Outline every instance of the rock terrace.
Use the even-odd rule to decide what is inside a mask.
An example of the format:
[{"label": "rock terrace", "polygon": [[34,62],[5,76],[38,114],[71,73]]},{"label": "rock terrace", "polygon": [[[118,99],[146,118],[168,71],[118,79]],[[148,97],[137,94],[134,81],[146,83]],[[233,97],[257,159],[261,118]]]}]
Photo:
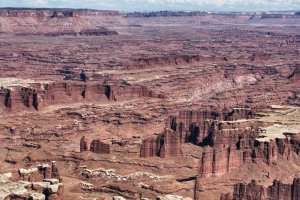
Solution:
[{"label": "rock terrace", "polygon": [[300,34],[300,16],[298,12],[242,13],[174,12],[126,13],[111,11],[64,9],[24,9],[0,8],[0,199],[19,200],[69,200],[92,199],[117,200],[130,199],[187,200],[191,199],[228,200],[273,200],[282,199],[295,200],[300,198],[299,176],[300,172]]}]

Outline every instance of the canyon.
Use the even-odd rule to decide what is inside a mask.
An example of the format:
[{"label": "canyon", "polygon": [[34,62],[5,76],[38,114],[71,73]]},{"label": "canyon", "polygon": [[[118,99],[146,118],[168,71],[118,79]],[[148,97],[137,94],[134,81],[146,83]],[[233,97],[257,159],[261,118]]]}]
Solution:
[{"label": "canyon", "polygon": [[198,200],[202,199],[217,200],[259,200],[300,199],[300,34],[300,16],[298,12],[179,12],[163,11],[159,12],[133,13],[80,9],[58,9],[0,8],[0,199],[11,200],[68,200],[93,199],[101,200],[122,199]]}]

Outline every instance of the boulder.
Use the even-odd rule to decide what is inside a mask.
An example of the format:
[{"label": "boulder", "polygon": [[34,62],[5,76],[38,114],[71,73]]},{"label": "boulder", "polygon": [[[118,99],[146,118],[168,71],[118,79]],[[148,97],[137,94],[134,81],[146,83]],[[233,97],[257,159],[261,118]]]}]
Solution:
[{"label": "boulder", "polygon": [[45,200],[45,195],[40,193],[31,193],[29,197],[29,200]]}]

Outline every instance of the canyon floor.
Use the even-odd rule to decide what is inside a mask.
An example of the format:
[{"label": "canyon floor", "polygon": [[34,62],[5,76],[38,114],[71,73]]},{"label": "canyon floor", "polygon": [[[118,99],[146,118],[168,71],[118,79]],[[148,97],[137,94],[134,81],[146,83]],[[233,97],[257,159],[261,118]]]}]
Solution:
[{"label": "canyon floor", "polygon": [[[178,199],[220,199],[224,200],[237,199],[261,200],[268,199],[300,199],[300,185],[297,181],[300,177],[300,16],[287,13],[281,19],[276,15],[259,15],[240,13],[231,14],[217,13],[192,13],[187,16],[183,13],[146,16],[138,13],[126,14],[104,11],[82,11],[46,10],[43,14],[38,10],[14,10],[0,9],[0,123],[0,199],[33,199],[33,193],[44,194],[35,199],[77,199],[155,199],[167,200]],[[272,187],[274,180],[280,181],[280,187]],[[246,190],[237,190],[242,181]],[[58,185],[55,191],[50,185]],[[52,170],[48,175],[48,164]],[[45,186],[42,181],[51,183]]]}]

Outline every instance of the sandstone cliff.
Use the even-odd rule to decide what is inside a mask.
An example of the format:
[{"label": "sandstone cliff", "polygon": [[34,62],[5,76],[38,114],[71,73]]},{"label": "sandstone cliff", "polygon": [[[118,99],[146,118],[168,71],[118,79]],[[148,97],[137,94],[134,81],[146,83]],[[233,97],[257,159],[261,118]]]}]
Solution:
[{"label": "sandstone cliff", "polygon": [[85,136],[83,136],[80,141],[80,152],[83,152],[88,150],[88,146],[87,142],[85,138]]},{"label": "sandstone cliff", "polygon": [[124,100],[141,97],[155,97],[154,93],[146,87],[142,86],[133,86],[129,85],[125,86],[115,83],[110,84],[106,82],[102,84],[95,82],[87,82],[89,83],[74,81],[64,81],[66,82],[32,83],[26,84],[26,86],[19,86],[19,85],[3,87],[0,88],[0,111],[9,111],[32,110],[37,110],[48,105],[61,104],[73,102],[95,101],[104,100],[110,100],[115,101],[120,100]]},{"label": "sandstone cliff", "polygon": [[84,152],[89,150],[90,151],[96,153],[102,154],[107,154],[111,153],[111,145],[109,143],[105,143],[101,141],[99,140],[101,139],[93,139],[88,146],[88,140],[83,136],[80,141],[80,152]]},{"label": "sandstone cliff", "polygon": [[274,180],[273,185],[272,185],[267,188],[263,186],[258,184],[255,180],[252,180],[249,184],[241,183],[235,185],[233,194],[223,194],[220,199],[223,200],[268,200],[266,199],[275,200],[279,199],[290,200],[296,200],[300,199],[300,180],[299,178],[295,178],[292,184],[285,184],[277,180]]},{"label": "sandstone cliff", "polygon": [[96,153],[100,153],[100,154],[102,153],[107,154],[111,153],[111,151],[110,144],[107,144],[102,142],[98,139],[94,140],[93,140],[90,145],[90,151]]},{"label": "sandstone cliff", "polygon": [[[190,142],[202,146],[208,145],[212,146],[220,144],[235,145],[240,142],[240,140],[247,138],[249,139],[253,139],[258,136],[257,130],[257,125],[254,123],[242,121],[255,117],[252,110],[247,108],[236,108],[229,111],[224,109],[223,111],[184,111],[180,112],[178,116],[170,116],[168,122],[168,126],[173,130],[179,132],[182,142]],[[240,122],[233,122],[238,120],[243,120]]]},{"label": "sandstone cliff", "polygon": [[254,117],[254,113],[252,109],[250,108],[233,108],[232,110],[228,110],[227,108],[222,109],[224,110],[219,111],[215,110],[211,111],[181,111],[178,116],[171,116],[169,119],[169,125],[172,129],[176,131],[176,130],[180,124],[184,125],[186,127],[193,123],[200,123],[210,119],[212,120],[227,121],[235,121],[241,119],[250,119]]},{"label": "sandstone cliff", "polygon": [[226,146],[224,147],[213,148],[209,147],[205,147],[201,156],[200,156],[198,172],[198,179],[203,178],[207,178],[213,176],[219,176],[225,173],[237,168],[246,161],[247,157],[246,156],[243,152],[238,150],[231,146],[227,147]]},{"label": "sandstone cliff", "polygon": [[150,138],[143,140],[140,151],[140,157],[149,157],[158,156],[163,158],[175,156],[182,156],[183,154],[182,150],[181,145],[180,137],[178,133],[169,129],[166,129],[163,133],[155,137]]},{"label": "sandstone cliff", "polygon": [[69,9],[13,9],[0,9],[0,23],[1,21],[0,33],[5,33],[27,35],[45,35],[49,36],[70,35],[91,35],[95,36],[104,35],[117,35],[116,31],[109,30],[104,26],[116,24],[120,25],[122,24],[126,24],[126,20],[124,20],[118,12],[114,11],[81,10]]},{"label": "sandstone cliff", "polygon": [[202,154],[200,156],[198,172],[198,179],[211,177],[212,176],[219,176],[225,173],[237,168],[241,165],[245,163],[254,162],[263,162],[269,165],[276,160],[279,154],[283,159],[289,160],[292,159],[292,151],[296,152],[299,150],[293,149],[293,143],[295,143],[295,140],[291,140],[287,138],[288,139],[279,139],[273,140],[266,142],[260,142],[256,140],[252,141],[252,145],[243,148],[239,148],[235,145],[228,146],[226,145],[221,145],[210,147],[204,147]]},{"label": "sandstone cliff", "polygon": [[31,168],[26,169],[22,168],[18,170],[18,174],[13,173],[9,172],[4,174],[0,174],[0,195],[1,199],[10,200],[29,200],[36,199],[59,200],[64,200],[64,186],[58,172],[57,165],[54,160],[51,165],[44,163]]},{"label": "sandstone cliff", "polygon": [[[200,154],[198,173],[195,184],[195,199],[198,200],[199,198],[198,194],[201,190],[201,183],[206,180],[204,179],[209,177],[220,176],[227,172],[229,172],[239,167],[243,164],[251,162],[263,162],[269,165],[276,160],[279,155],[284,159],[288,160],[292,159],[292,152],[299,153],[299,137],[292,137],[293,139],[288,138],[284,139],[277,139],[266,142],[260,142],[257,140],[254,141],[252,146],[249,146],[246,148],[237,149],[236,146],[231,146],[205,147],[201,155]],[[270,195],[266,190],[256,184],[251,183],[249,187],[250,187],[250,194],[244,194],[244,193],[237,198],[235,194],[233,199],[231,194],[227,194],[222,196],[221,200],[240,199],[255,199],[259,200],[270,199],[282,199],[274,196],[275,194],[270,198],[265,195]],[[276,185],[270,189],[271,193],[277,186]],[[244,196],[250,196],[252,198],[244,198]],[[276,183],[277,185],[281,185],[277,182]],[[279,194],[281,192],[275,191]],[[239,189],[234,191],[240,191]]]}]

